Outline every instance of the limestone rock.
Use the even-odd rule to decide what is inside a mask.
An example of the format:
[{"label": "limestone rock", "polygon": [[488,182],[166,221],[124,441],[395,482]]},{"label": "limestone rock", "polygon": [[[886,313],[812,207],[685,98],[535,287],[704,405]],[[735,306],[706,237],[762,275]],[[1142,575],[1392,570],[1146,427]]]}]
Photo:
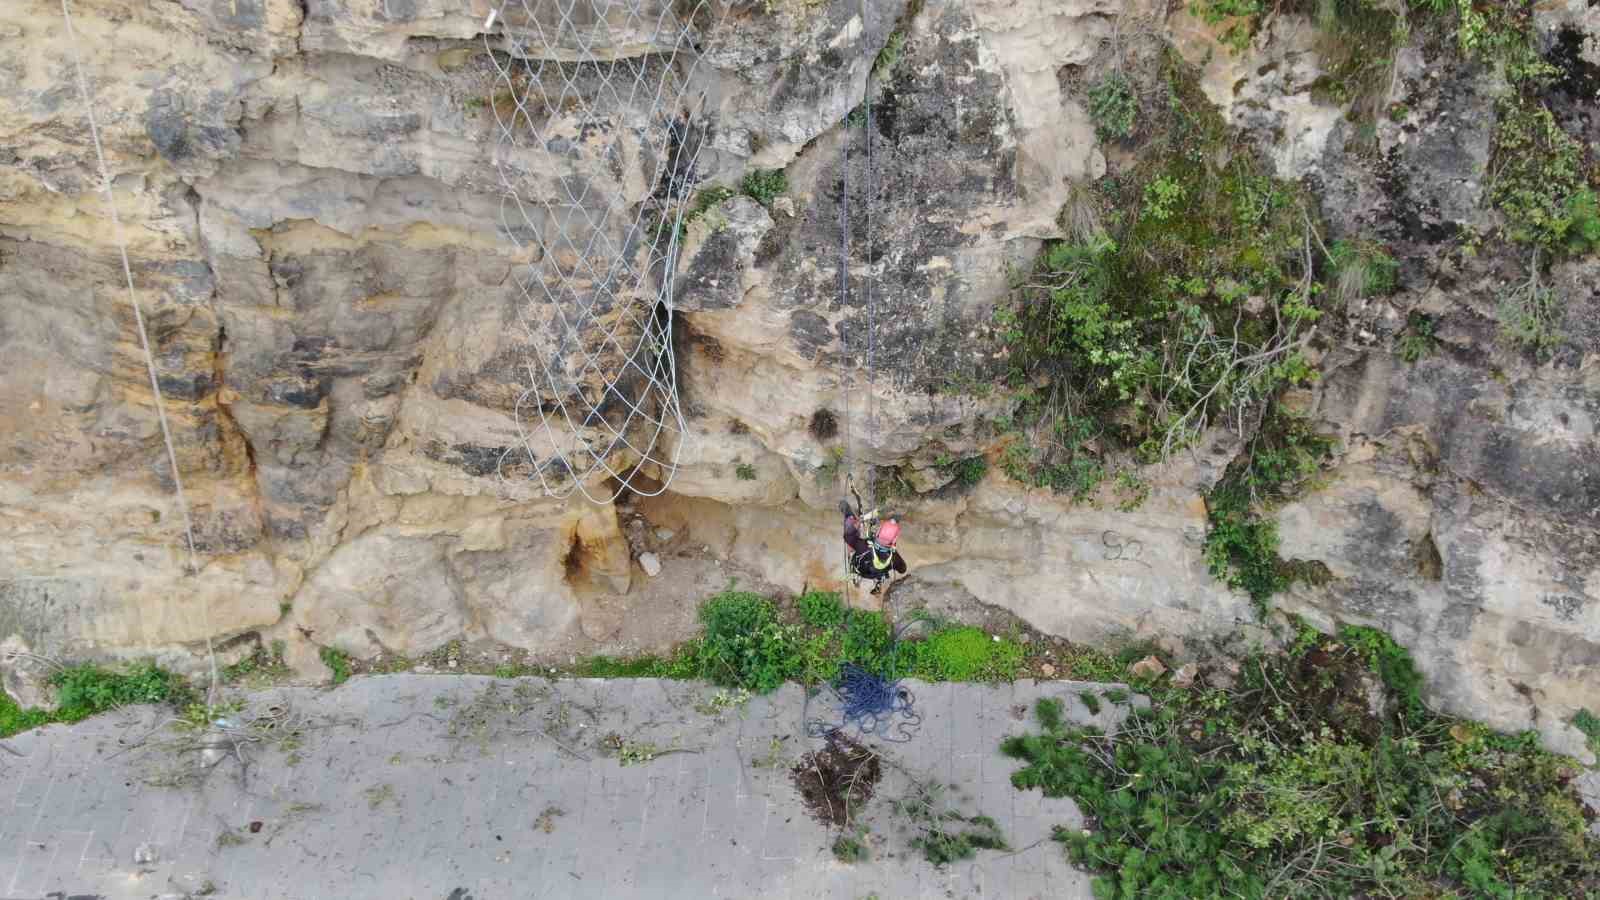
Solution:
[{"label": "limestone rock", "polygon": [[661,563],[659,558],[655,553],[647,552],[640,555],[638,559],[641,567],[649,577],[654,577],[660,574],[661,570]]},{"label": "limestone rock", "polygon": [[1132,677],[1146,679],[1157,679],[1167,672],[1166,668],[1156,656],[1150,655],[1137,661],[1129,666],[1129,673]]},{"label": "limestone rock", "polygon": [[1189,688],[1194,684],[1198,674],[1198,664],[1191,662],[1183,665],[1174,671],[1171,681],[1172,685],[1179,688]]},{"label": "limestone rock", "polygon": [[32,653],[20,635],[14,633],[0,641],[0,687],[22,709],[35,708],[50,710],[56,707],[56,690],[48,683],[53,668],[43,659]]},{"label": "limestone rock", "polygon": [[[842,584],[837,501],[851,483],[901,489],[908,600],[984,622],[1001,615],[1085,644],[1161,635],[1187,643],[1256,628],[1250,602],[1207,572],[1205,496],[1251,435],[1217,427],[1186,455],[1143,472],[1150,498],[1133,511],[1024,488],[997,471],[974,486],[953,484],[935,462],[999,452],[992,425],[1016,415],[1016,396],[991,388],[1011,367],[993,312],[1088,182],[1138,163],[1138,147],[1102,147],[1087,113],[1083,77],[1138,57],[1122,22],[1171,42],[1202,67],[1202,89],[1283,175],[1305,176],[1328,220],[1328,236],[1377,240],[1402,262],[1397,293],[1325,308],[1314,359],[1322,377],[1284,403],[1340,437],[1336,461],[1275,513],[1283,554],[1319,576],[1274,602],[1326,629],[1351,621],[1386,628],[1415,655],[1432,705],[1507,729],[1536,727],[1554,748],[1587,753],[1564,720],[1596,695],[1600,587],[1600,262],[1578,259],[1550,267],[1567,341],[1538,366],[1501,341],[1495,319],[1508,261],[1455,253],[1462,228],[1490,234],[1498,214],[1484,201],[1498,76],[1419,40],[1396,52],[1391,112],[1374,123],[1378,160],[1357,151],[1345,110],[1311,97],[1321,63],[1310,21],[1283,13],[1239,56],[1217,46],[1215,28],[1146,0],[713,3],[687,89],[707,102],[705,142],[687,186],[736,185],[754,168],[783,168],[788,188],[767,207],[742,195],[705,210],[684,234],[671,306],[673,367],[688,425],[675,478],[629,512],[546,496],[534,467],[551,453],[526,376],[551,351],[568,365],[615,346],[551,347],[559,303],[522,293],[516,275],[531,256],[506,239],[480,30],[486,9],[454,1],[95,3],[77,9],[80,42],[195,532],[200,568],[188,575],[185,531],[82,116],[57,5],[20,0],[0,35],[0,435],[0,636],[52,658],[146,656],[193,664],[207,639],[280,638],[299,677],[323,677],[318,643],[359,654],[425,652],[453,640],[502,644],[536,654],[612,648],[633,601],[669,586],[679,570],[633,582],[633,562],[669,542],[713,556],[706,573],[740,572],[791,591]],[[553,194],[593,184],[638,205],[686,185],[647,183],[640,135],[663,125],[633,109],[564,150],[506,149]],[[1594,62],[1594,8],[1561,0],[1534,10],[1540,50]],[[1413,310],[1431,317],[1442,352],[1406,365],[1392,351]],[[1553,112],[1592,141],[1583,98],[1550,95]],[[622,33],[598,54],[619,60],[658,49]],[[869,86],[869,72],[895,30],[897,45]],[[1225,663],[1204,673],[1207,684],[1227,684]],[[575,266],[579,249],[545,248]]]}]

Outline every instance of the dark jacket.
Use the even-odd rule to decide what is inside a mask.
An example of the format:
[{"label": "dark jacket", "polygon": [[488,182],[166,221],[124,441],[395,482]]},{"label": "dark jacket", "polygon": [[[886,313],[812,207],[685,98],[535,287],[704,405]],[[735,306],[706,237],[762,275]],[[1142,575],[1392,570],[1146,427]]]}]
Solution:
[{"label": "dark jacket", "polygon": [[851,564],[854,571],[861,577],[874,580],[888,578],[891,571],[903,575],[907,572],[907,564],[897,550],[892,550],[889,563],[885,568],[879,569],[874,563],[874,552],[870,541],[861,535],[856,516],[847,516],[844,522],[843,538],[851,552]]}]

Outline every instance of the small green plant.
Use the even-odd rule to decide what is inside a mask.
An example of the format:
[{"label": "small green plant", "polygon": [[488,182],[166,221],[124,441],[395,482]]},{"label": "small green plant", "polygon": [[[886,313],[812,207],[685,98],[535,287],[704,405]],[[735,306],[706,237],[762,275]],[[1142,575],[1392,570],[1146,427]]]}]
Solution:
[{"label": "small green plant", "polygon": [[824,487],[830,486],[836,483],[845,459],[845,449],[841,446],[836,445],[827,448],[824,459],[816,468],[816,480],[818,485]]},{"label": "small green plant", "polygon": [[252,654],[237,662],[222,669],[221,675],[224,681],[231,683],[238,682],[262,683],[288,676],[291,672],[285,661],[286,646],[282,640],[276,640],[266,647],[258,647]]},{"label": "small green plant", "polygon": [[332,671],[332,683],[336,686],[342,684],[351,677],[351,664],[349,656],[344,651],[331,647],[322,647],[319,652],[320,659]]},{"label": "small green plant", "polygon": [[1600,758],[1600,719],[1586,708],[1580,708],[1572,717],[1570,721],[1572,725],[1586,735],[1591,752]]},{"label": "small green plant", "polygon": [[362,792],[368,803],[370,810],[376,810],[386,802],[395,802],[395,791],[392,785],[384,783],[365,788]]},{"label": "small green plant", "polygon": [[962,487],[971,487],[980,483],[988,472],[988,462],[982,455],[960,459],[942,457],[934,464],[942,473],[953,478],[956,484]]},{"label": "small green plant", "polygon": [[1097,715],[1101,710],[1100,699],[1093,691],[1082,691],[1078,693],[1079,698],[1091,715]]},{"label": "small green plant", "polygon": [[854,863],[866,860],[869,856],[867,847],[864,841],[865,833],[863,828],[852,834],[840,834],[835,840],[832,846],[832,851],[836,859],[845,863]]},{"label": "small green plant", "polygon": [[49,681],[58,689],[58,707],[54,718],[64,722],[74,722],[120,706],[137,704],[168,703],[181,707],[187,704],[194,694],[182,677],[148,662],[134,666],[125,672],[117,672],[91,665],[74,666],[56,673]]},{"label": "small green plant", "polygon": [[1329,251],[1329,258],[1334,270],[1338,293],[1342,302],[1386,294],[1393,291],[1397,283],[1398,263],[1383,248],[1372,242],[1342,239],[1334,242]]},{"label": "small green plant", "polygon": [[57,690],[57,710],[23,709],[4,692],[0,692],[0,739],[54,722],[73,723],[122,706],[142,704],[167,704],[181,710],[193,701],[194,691],[181,676],[146,661],[119,672],[90,664],[77,665],[58,670],[48,680]]},{"label": "small green plant", "polygon": [[787,178],[783,170],[766,170],[758,169],[748,173],[742,181],[740,188],[741,192],[765,206],[770,207],[773,200],[788,190]]},{"label": "small green plant", "polygon": [[1315,580],[1320,572],[1286,562],[1278,555],[1278,536],[1275,521],[1259,514],[1260,505],[1287,497],[1317,469],[1333,450],[1333,441],[1314,432],[1309,421],[1277,412],[1267,418],[1242,456],[1207,495],[1209,527],[1203,553],[1212,576],[1249,594],[1260,615],[1265,616],[1268,599],[1297,580]]},{"label": "small green plant", "polygon": [[1112,72],[1101,79],[1088,90],[1088,110],[1100,140],[1107,141],[1125,139],[1133,134],[1137,110],[1137,101],[1131,85],[1127,78],[1119,72]]},{"label": "small green plant", "polygon": [[1419,312],[1413,311],[1408,316],[1406,329],[1402,332],[1397,346],[1398,354],[1408,364],[1415,364],[1430,356],[1436,348],[1437,340],[1434,335],[1434,323],[1431,317]]},{"label": "small green plant", "polygon": [[896,28],[888,37],[884,45],[875,58],[871,70],[871,79],[875,82],[885,81],[892,73],[902,56],[906,42],[906,33],[901,29]]},{"label": "small green plant", "polygon": [[738,480],[747,481],[752,481],[757,479],[757,470],[753,464],[740,462],[736,462],[735,467],[736,476]]},{"label": "small green plant", "polygon": [[1124,512],[1130,512],[1139,508],[1149,498],[1150,486],[1146,481],[1132,471],[1124,470],[1117,473],[1114,482],[1116,490],[1119,496],[1118,509]]},{"label": "small green plant", "polygon": [[960,812],[947,799],[947,788],[936,782],[925,783],[914,782],[905,798],[890,801],[891,809],[903,817],[915,834],[911,844],[920,850],[930,863],[940,866],[974,857],[979,849],[1004,850],[1009,848],[996,822],[990,817],[979,814],[969,816]]},{"label": "small green plant", "polygon": [[1539,252],[1535,250],[1528,280],[1509,291],[1499,305],[1497,311],[1502,335],[1541,359],[1548,358],[1566,339],[1561,326],[1565,311],[1560,298],[1554,290],[1542,284],[1539,268]]},{"label": "small green plant", "polygon": [[1145,215],[1158,222],[1165,222],[1172,218],[1180,203],[1185,199],[1187,192],[1184,186],[1175,180],[1162,175],[1146,185],[1143,211]]},{"label": "small green plant", "polygon": [[462,104],[467,111],[476,113],[481,111],[487,107],[487,102],[486,98],[479,96],[474,96],[466,99]]}]

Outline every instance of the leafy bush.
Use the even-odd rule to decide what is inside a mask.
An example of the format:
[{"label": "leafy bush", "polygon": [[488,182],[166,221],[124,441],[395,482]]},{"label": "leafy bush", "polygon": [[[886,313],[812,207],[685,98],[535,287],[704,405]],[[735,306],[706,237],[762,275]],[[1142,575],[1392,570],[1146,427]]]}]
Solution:
[{"label": "leafy bush", "polygon": [[730,590],[712,597],[702,605],[699,615],[704,631],[695,648],[695,658],[700,675],[719,685],[744,688],[757,693],[769,693],[786,680],[799,674],[799,628],[781,624],[770,601],[758,594]]},{"label": "leafy bush", "polygon": [[837,593],[810,591],[795,601],[796,624],[786,623],[775,604],[759,594],[730,590],[709,598],[698,612],[704,631],[669,658],[649,656],[629,661],[594,656],[576,668],[576,673],[590,677],[652,677],[705,679],[721,685],[765,694],[788,680],[810,683],[833,682],[846,661],[884,678],[915,677],[929,681],[1015,679],[1025,662],[1025,649],[1013,639],[988,635],[977,628],[926,621],[932,626],[897,639],[888,621],[881,612],[849,609]]},{"label": "leafy bush", "polygon": [[1586,735],[1591,752],[1600,758],[1600,717],[1596,716],[1585,707],[1576,712],[1571,719],[1571,724]]},{"label": "leafy bush", "polygon": [[1124,75],[1114,72],[1105,76],[1088,90],[1088,110],[1099,137],[1106,141],[1128,138],[1133,133],[1137,110],[1137,101],[1130,83]]},{"label": "leafy bush", "polygon": [[1023,662],[1024,651],[1021,645],[1008,639],[990,635],[975,627],[955,626],[936,630],[925,639],[910,644],[913,653],[911,673],[917,677],[932,681],[1006,680],[1015,677]]},{"label": "leafy bush", "polygon": [[897,28],[887,38],[885,44],[875,58],[870,73],[872,81],[883,81],[892,73],[902,57],[906,41],[906,34],[903,29]]},{"label": "leafy bush", "polygon": [[[1171,690],[1155,694],[1151,710],[1135,712],[1115,735],[1065,725],[1059,700],[1041,699],[1036,709],[1039,732],[1006,738],[1001,750],[1024,765],[1011,776],[1016,788],[1075,798],[1092,826],[1054,832],[1073,860],[1097,872],[1091,888],[1098,898],[1404,896],[1575,897],[1600,889],[1600,841],[1588,833],[1573,786],[1571,762],[1539,750],[1534,736],[1503,737],[1471,723],[1431,714],[1414,694],[1421,680],[1405,651],[1379,633],[1349,628],[1338,640],[1312,633],[1283,654],[1246,659],[1237,687],[1225,690]],[[1367,696],[1375,674],[1387,712],[1370,711]]]},{"label": "leafy bush", "polygon": [[1593,191],[1586,186],[1588,172],[1583,144],[1565,133],[1548,108],[1540,102],[1518,95],[1501,102],[1495,132],[1490,197],[1507,220],[1507,234],[1512,240],[1532,244],[1550,253],[1589,252],[1600,243],[1600,216]]},{"label": "leafy bush", "polygon": [[331,647],[322,647],[319,652],[320,659],[332,671],[332,684],[340,685],[349,679],[352,673],[350,658],[345,652]]},{"label": "leafy bush", "polygon": [[828,629],[843,625],[849,612],[840,595],[836,592],[808,591],[799,598],[798,605],[802,619],[808,625],[815,628]]},{"label": "leafy bush", "polygon": [[142,663],[123,673],[115,672],[91,665],[74,666],[56,673],[50,680],[57,689],[59,705],[55,715],[59,721],[72,722],[124,705],[159,703],[186,704],[191,698],[191,691],[182,677],[151,663]]},{"label": "leafy bush", "polygon": [[962,487],[972,487],[981,482],[988,472],[988,462],[982,455],[962,459],[942,458],[936,463],[936,467],[945,474],[953,478],[956,484]]},{"label": "leafy bush", "polygon": [[751,481],[756,480],[757,476],[757,470],[753,464],[738,462],[735,466],[735,472],[738,480]]},{"label": "leafy bush", "polygon": [[54,711],[21,708],[4,693],[0,691],[0,738],[54,722],[73,723],[115,708],[128,705],[161,703],[181,708],[194,700],[193,690],[181,676],[146,661],[121,672],[87,664],[74,666],[57,671],[49,680],[57,690],[58,708]]},{"label": "leafy bush", "polygon": [[767,170],[757,169],[747,174],[741,183],[741,192],[765,206],[770,206],[774,199],[788,190],[787,178],[783,170]]},{"label": "leafy bush", "polygon": [[[1020,401],[1012,420],[1022,447],[1000,461],[1009,475],[1086,494],[1106,476],[1108,454],[1124,448],[1153,463],[1190,444],[1216,417],[1261,404],[1282,388],[1307,382],[1314,375],[1303,351],[1311,325],[1320,317],[1311,221],[1301,187],[1273,178],[1270,165],[1239,144],[1197,85],[1193,69],[1171,54],[1164,63],[1168,103],[1147,112],[1150,139],[1130,173],[1100,182],[1095,203],[1104,229],[1044,247],[1030,271],[1016,278],[1014,301],[994,314],[1011,363],[1008,379]],[[1392,273],[1392,268],[1372,267],[1376,280]]]},{"label": "leafy bush", "polygon": [[1247,592],[1263,617],[1268,599],[1297,580],[1311,580],[1319,573],[1284,562],[1278,554],[1278,537],[1275,522],[1258,514],[1262,505],[1288,496],[1301,482],[1314,473],[1333,448],[1333,440],[1317,435],[1307,421],[1278,412],[1267,418],[1242,456],[1207,495],[1209,529],[1203,550],[1210,574],[1233,588]]}]

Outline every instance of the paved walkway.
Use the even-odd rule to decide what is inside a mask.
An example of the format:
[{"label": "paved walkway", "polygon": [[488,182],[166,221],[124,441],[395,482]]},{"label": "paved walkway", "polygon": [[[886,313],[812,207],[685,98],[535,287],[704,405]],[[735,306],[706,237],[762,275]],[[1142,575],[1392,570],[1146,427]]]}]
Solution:
[{"label": "paved walkway", "polygon": [[[277,689],[249,694],[231,739],[162,722],[152,708],[129,709],[71,726],[54,726],[8,740],[19,756],[0,751],[0,899],[229,897],[234,898],[476,900],[519,898],[967,898],[1089,897],[1087,876],[1068,866],[1050,828],[1082,821],[1073,803],[1016,791],[1007,780],[1015,765],[996,751],[1001,737],[1031,727],[1031,704],[1041,696],[1061,697],[1073,720],[1108,724],[1124,711],[1107,702],[1092,716],[1077,696],[1090,685],[1053,682],[990,686],[911,683],[922,725],[910,743],[866,742],[883,755],[883,776],[863,814],[870,859],[852,864],[838,861],[830,848],[837,833],[808,813],[790,771],[798,758],[824,743],[804,736],[802,715],[837,715],[828,701],[806,699],[796,685],[748,701],[706,685],[648,680],[562,680],[407,675],[357,679],[335,690]],[[1013,852],[983,850],[972,860],[934,868],[911,846],[914,824],[890,802],[936,782],[941,805],[996,820]]]}]

